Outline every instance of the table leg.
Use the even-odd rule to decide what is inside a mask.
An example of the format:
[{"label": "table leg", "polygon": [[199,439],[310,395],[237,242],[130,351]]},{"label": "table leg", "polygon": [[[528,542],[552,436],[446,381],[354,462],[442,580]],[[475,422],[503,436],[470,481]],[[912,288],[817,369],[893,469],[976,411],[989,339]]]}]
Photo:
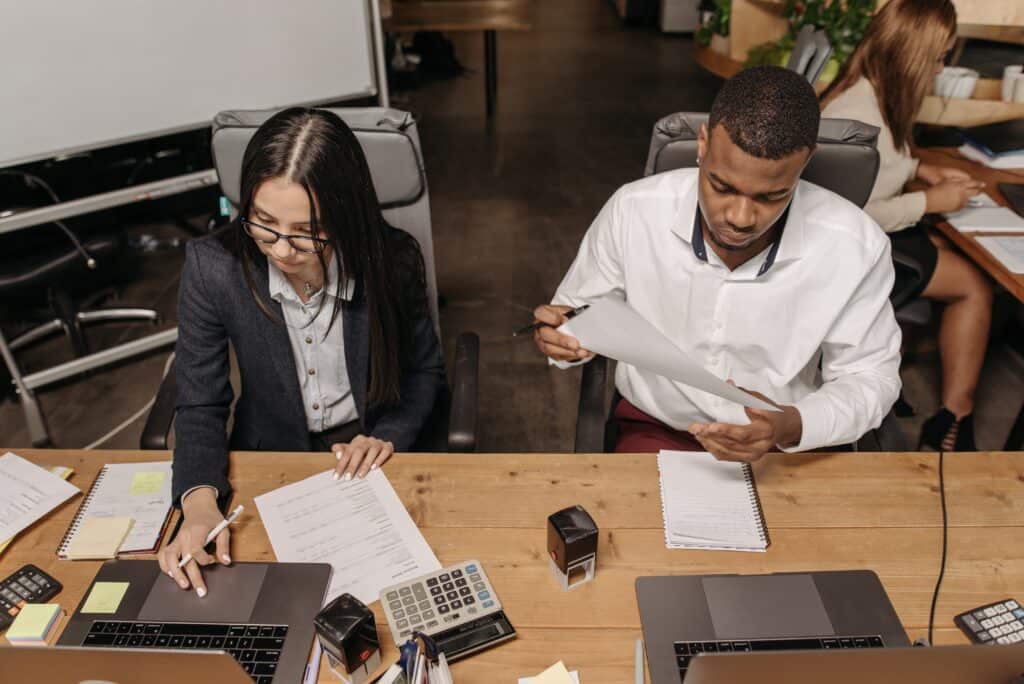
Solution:
[{"label": "table leg", "polygon": [[1004,451],[1019,451],[1024,450],[1024,406],[1023,404],[1018,414],[1011,429],[1004,447]]},{"label": "table leg", "polygon": [[496,30],[484,30],[485,61],[486,114],[488,118],[492,118],[496,106],[497,94],[497,59]]}]

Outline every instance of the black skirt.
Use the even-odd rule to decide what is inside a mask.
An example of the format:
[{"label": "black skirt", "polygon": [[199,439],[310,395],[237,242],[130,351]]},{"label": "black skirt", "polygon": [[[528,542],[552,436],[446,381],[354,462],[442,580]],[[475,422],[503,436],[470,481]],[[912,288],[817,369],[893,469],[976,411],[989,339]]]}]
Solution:
[{"label": "black skirt", "polygon": [[[930,281],[935,271],[938,255],[937,248],[928,237],[928,232],[931,228],[927,222],[920,222],[912,226],[888,234],[891,241],[895,270],[895,280],[892,293],[894,301],[905,303],[919,297]],[[908,268],[905,264],[901,264],[898,255],[903,255],[913,261],[920,269],[920,273],[915,269]]]}]

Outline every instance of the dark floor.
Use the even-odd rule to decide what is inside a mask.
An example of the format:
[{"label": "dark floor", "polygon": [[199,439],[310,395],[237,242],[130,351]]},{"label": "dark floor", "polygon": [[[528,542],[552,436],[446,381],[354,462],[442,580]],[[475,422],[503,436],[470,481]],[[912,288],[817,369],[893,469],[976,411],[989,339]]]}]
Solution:
[{"label": "dark floor", "polygon": [[[418,113],[431,198],[439,288],[447,304],[440,314],[449,361],[455,336],[463,330],[475,330],[481,337],[480,451],[563,451],[572,449],[579,372],[550,369],[529,340],[513,339],[509,332],[530,321],[533,307],[548,300],[574,256],[580,240],[599,208],[618,186],[641,175],[653,121],[677,110],[706,111],[720,82],[697,67],[690,57],[690,38],[658,34],[654,29],[622,27],[605,0],[562,0],[537,4],[534,31],[499,35],[500,102],[498,116],[489,124],[483,115],[483,39],[478,33],[453,36],[459,59],[474,71],[463,78],[428,83],[413,92],[395,94],[395,105]],[[162,353],[43,393],[41,398],[56,444],[65,447],[82,447],[143,407],[157,386],[166,355]],[[985,449],[999,446],[1024,395],[1024,385],[1011,357],[997,345],[986,368],[978,409],[978,443]],[[142,256],[145,278],[126,287],[124,301],[156,306],[173,324],[180,253],[166,252]],[[938,401],[936,361],[927,351],[906,369],[906,395],[922,414],[933,411]],[[1,441],[7,446],[29,445],[19,406],[8,400],[0,405]],[[29,367],[54,359],[65,343],[57,339],[19,356]],[[141,427],[140,420],[105,445],[112,448],[136,448]],[[144,325],[99,332],[96,340],[139,335],[151,330]],[[135,233],[182,234],[168,223],[133,227]],[[905,421],[908,433],[916,428],[913,419]]]}]

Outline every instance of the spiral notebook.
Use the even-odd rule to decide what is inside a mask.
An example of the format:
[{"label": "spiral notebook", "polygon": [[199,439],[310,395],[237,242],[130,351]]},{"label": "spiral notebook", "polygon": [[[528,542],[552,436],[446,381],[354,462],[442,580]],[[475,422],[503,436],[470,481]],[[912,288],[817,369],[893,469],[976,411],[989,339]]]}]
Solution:
[{"label": "spiral notebook", "polygon": [[152,553],[157,550],[170,517],[171,510],[171,463],[167,461],[155,462],[107,464],[100,471],[59,546],[57,552],[58,558],[67,559],[67,550],[76,537],[85,519],[92,517],[127,517],[134,521],[130,530],[118,550],[118,554],[139,554]]},{"label": "spiral notebook", "polygon": [[749,464],[719,461],[709,453],[695,452],[661,451],[658,455],[663,515],[667,548],[751,551],[765,551],[770,542],[752,470]]}]

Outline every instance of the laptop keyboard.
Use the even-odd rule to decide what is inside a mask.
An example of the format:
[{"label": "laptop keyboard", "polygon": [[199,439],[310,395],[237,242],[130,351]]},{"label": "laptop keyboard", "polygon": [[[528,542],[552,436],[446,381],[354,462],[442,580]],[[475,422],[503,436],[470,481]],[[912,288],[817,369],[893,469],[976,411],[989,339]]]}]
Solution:
[{"label": "laptop keyboard", "polygon": [[691,659],[695,656],[702,653],[759,652],[786,650],[807,650],[869,648],[880,648],[885,646],[879,635],[868,636],[807,638],[808,637],[795,638],[735,641],[675,642],[674,647],[677,665],[679,669],[681,682],[684,678]]},{"label": "laptop keyboard", "polygon": [[271,684],[289,627],[281,625],[244,625],[177,623],[159,623],[124,621],[94,621],[81,646],[117,648],[144,648],[206,650],[224,650],[236,659],[257,684]]}]

